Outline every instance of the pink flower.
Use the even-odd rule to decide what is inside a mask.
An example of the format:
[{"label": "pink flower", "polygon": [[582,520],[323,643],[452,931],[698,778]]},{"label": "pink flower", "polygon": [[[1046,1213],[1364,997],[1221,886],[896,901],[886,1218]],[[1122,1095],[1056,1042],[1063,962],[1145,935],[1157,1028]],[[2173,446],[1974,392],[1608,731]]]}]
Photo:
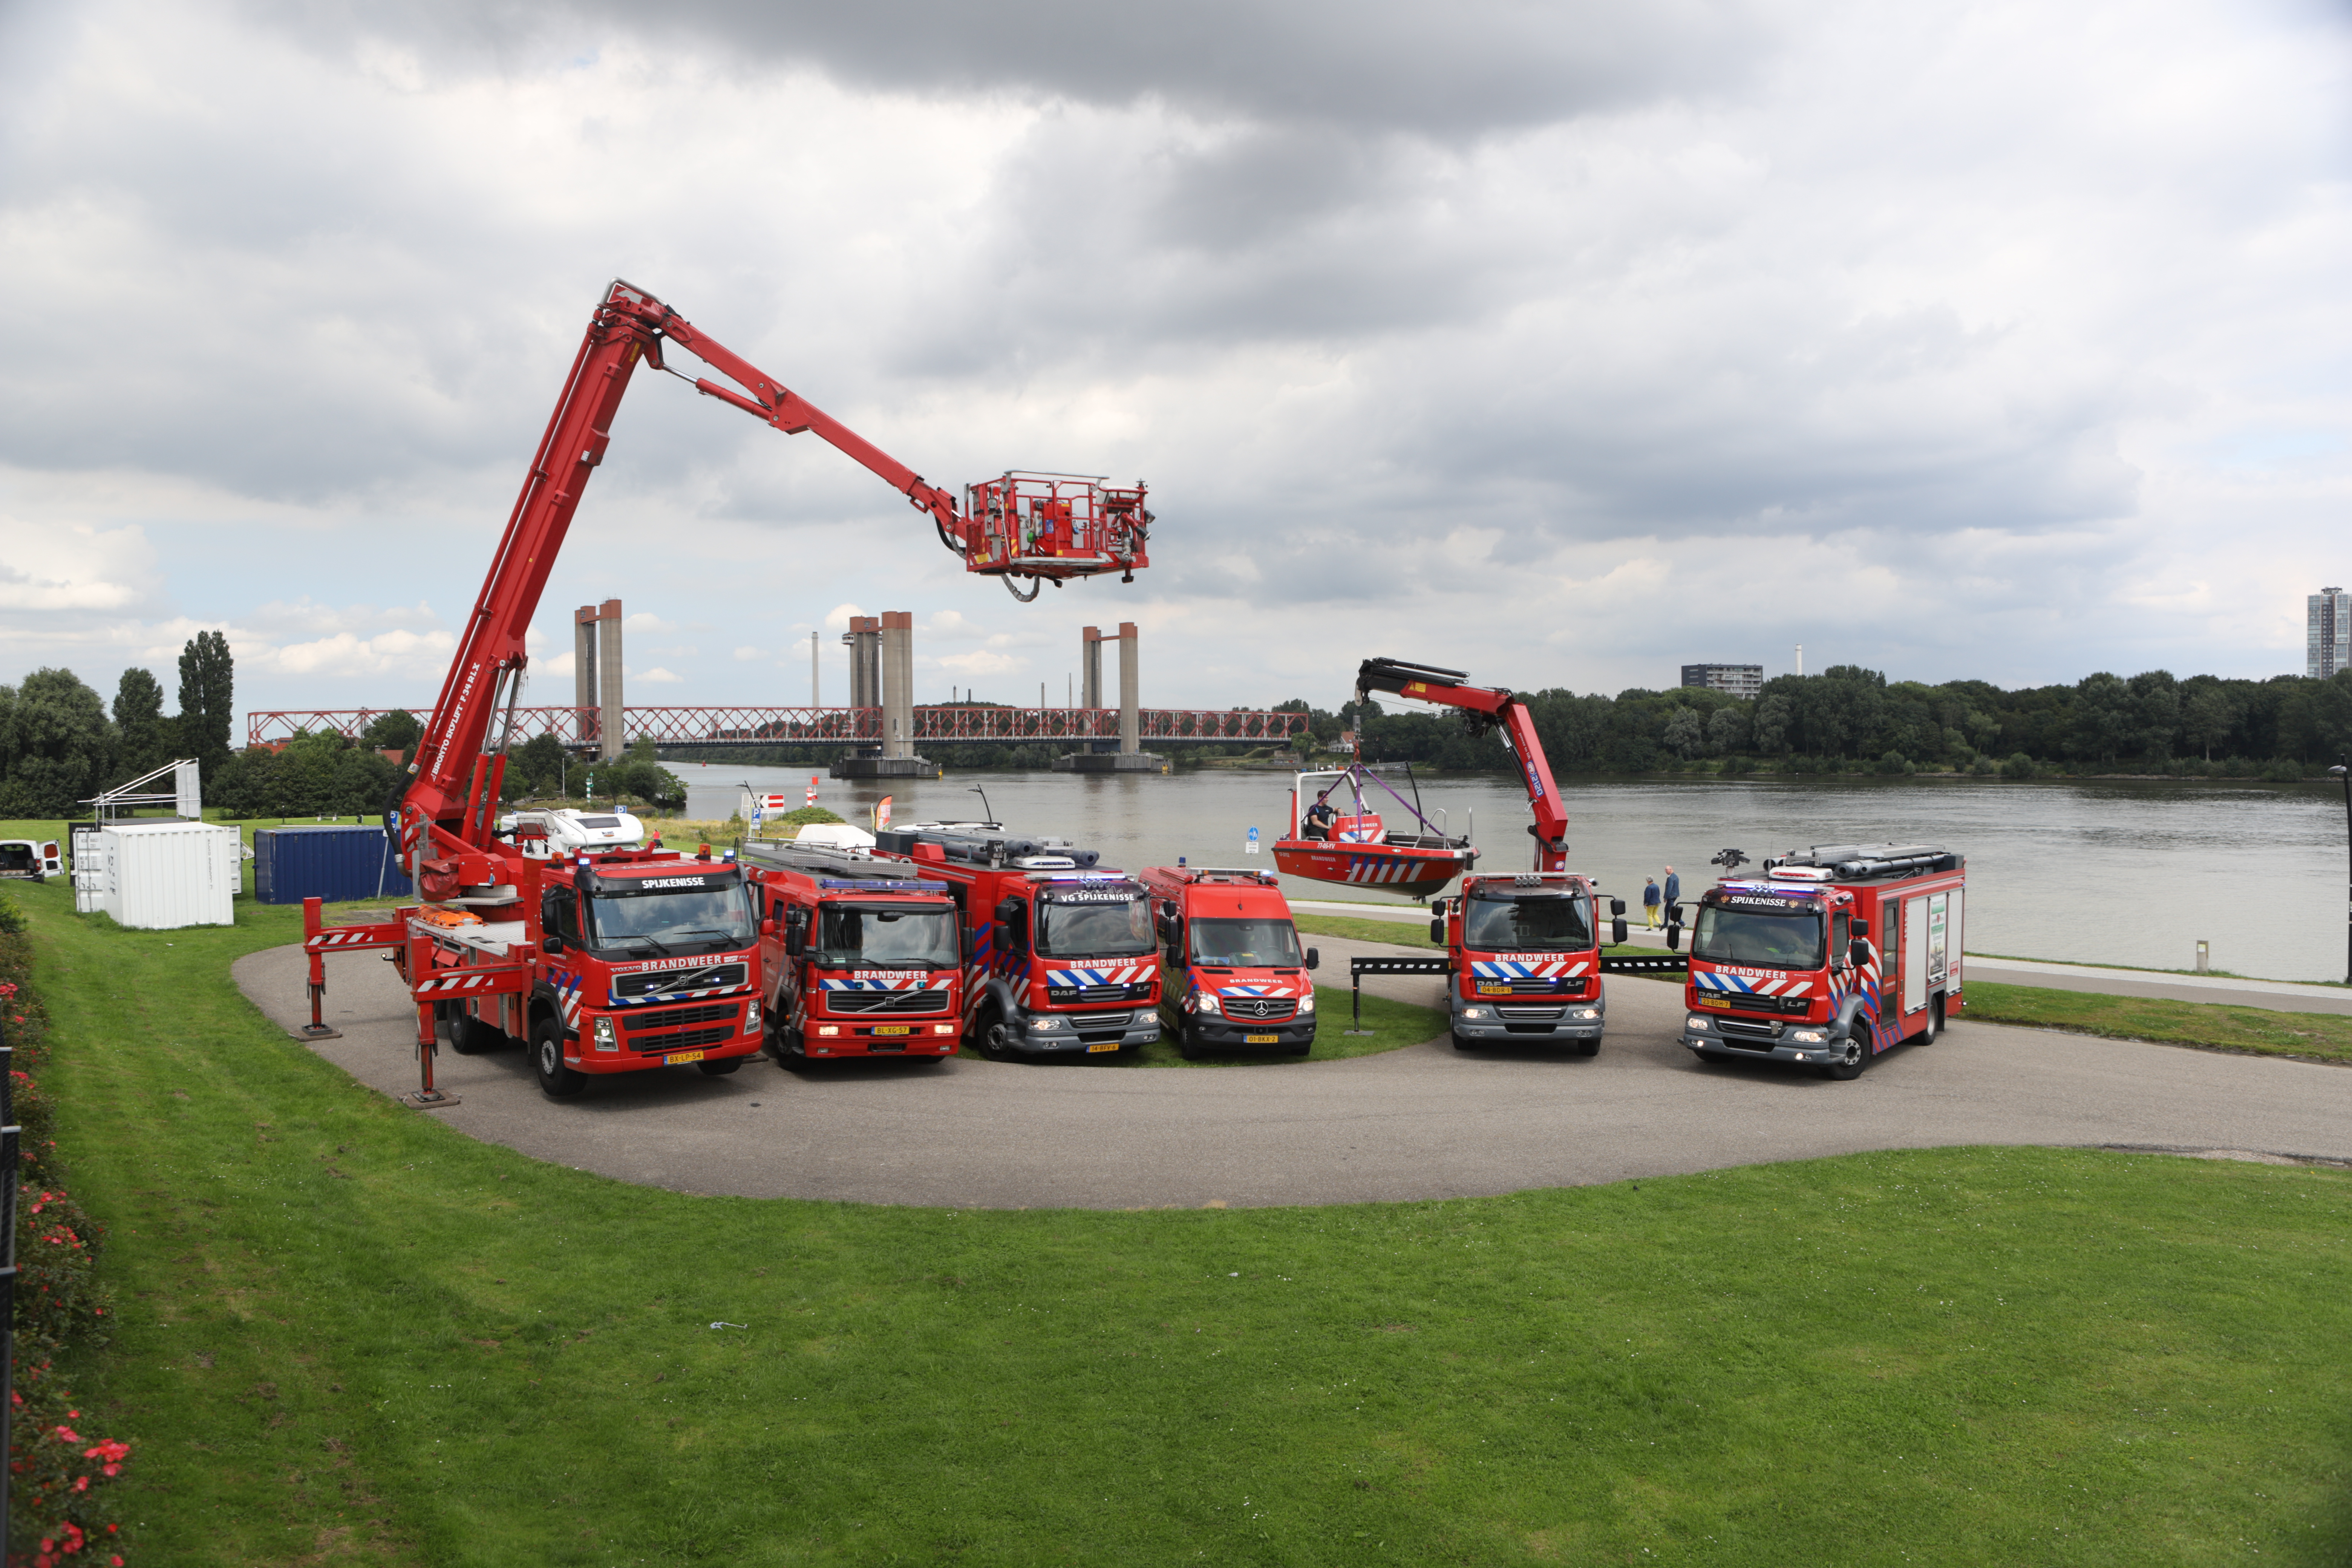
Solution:
[{"label": "pink flower", "polygon": [[76,1492],[85,1492],[88,1488],[89,1479],[87,1475],[76,1478],[72,1490]]},{"label": "pink flower", "polygon": [[59,1439],[69,1444],[79,1444],[81,1438],[68,1426],[61,1425],[54,1429]]}]

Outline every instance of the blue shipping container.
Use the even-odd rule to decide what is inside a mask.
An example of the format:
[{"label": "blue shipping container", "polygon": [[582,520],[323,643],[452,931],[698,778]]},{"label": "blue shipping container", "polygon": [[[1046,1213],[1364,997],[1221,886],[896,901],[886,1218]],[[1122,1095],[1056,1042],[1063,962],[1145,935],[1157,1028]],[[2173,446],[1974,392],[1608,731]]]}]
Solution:
[{"label": "blue shipping container", "polygon": [[392,855],[392,847],[381,825],[319,825],[258,829],[254,833],[254,889],[260,903],[294,904],[314,896],[331,902],[411,897],[411,884]]}]

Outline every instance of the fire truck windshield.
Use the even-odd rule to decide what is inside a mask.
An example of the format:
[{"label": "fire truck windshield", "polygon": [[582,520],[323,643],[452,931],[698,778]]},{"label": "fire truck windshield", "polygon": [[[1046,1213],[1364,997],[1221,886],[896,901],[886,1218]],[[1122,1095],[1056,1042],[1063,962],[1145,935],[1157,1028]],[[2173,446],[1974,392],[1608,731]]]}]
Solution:
[{"label": "fire truck windshield", "polygon": [[933,906],[893,907],[861,904],[826,903],[821,907],[819,939],[811,959],[821,968],[861,967],[954,969],[961,962],[955,910]]},{"label": "fire truck windshield", "polygon": [[709,952],[748,945],[753,939],[753,923],[744,888],[737,884],[637,891],[606,887],[583,900],[583,933],[590,947],[630,947],[668,953],[684,951]]},{"label": "fire truck windshield", "polygon": [[1292,921],[1276,919],[1194,919],[1188,922],[1191,960],[1196,963],[1241,967],[1301,967],[1303,961]]},{"label": "fire truck windshield", "polygon": [[1474,896],[1464,900],[1464,946],[1475,951],[1582,951],[1595,946],[1583,897],[1553,896],[1527,898]]},{"label": "fire truck windshield", "polygon": [[1801,970],[1818,969],[1824,963],[1823,922],[1818,907],[1796,906],[1784,912],[1731,910],[1703,903],[1698,910],[1692,948],[1693,957],[1714,963]]},{"label": "fire truck windshield", "polygon": [[1040,901],[1037,907],[1038,927],[1035,950],[1039,955],[1066,958],[1106,958],[1140,956],[1155,951],[1156,940],[1145,898],[1139,890],[1130,895],[1081,894]]}]

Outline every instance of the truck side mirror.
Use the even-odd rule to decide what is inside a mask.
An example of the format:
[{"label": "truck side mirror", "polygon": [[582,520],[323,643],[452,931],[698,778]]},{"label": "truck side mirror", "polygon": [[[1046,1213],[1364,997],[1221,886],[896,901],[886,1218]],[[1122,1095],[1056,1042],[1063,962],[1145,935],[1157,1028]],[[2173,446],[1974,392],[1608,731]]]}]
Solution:
[{"label": "truck side mirror", "polygon": [[[1622,898],[1612,898],[1611,902],[1611,914],[1614,917],[1624,917],[1627,912],[1627,903]],[[1619,941],[1624,940],[1620,936]]]},{"label": "truck side mirror", "polygon": [[1434,944],[1444,944],[1444,939],[1445,922],[1442,915],[1432,919],[1429,922],[1428,934],[1430,942]]},{"label": "truck side mirror", "polygon": [[[1629,940],[1628,923],[1621,913],[1612,921],[1612,940],[1615,945],[1624,945]],[[1622,912],[1622,900],[1615,900],[1618,908]]]},{"label": "truck side mirror", "polygon": [[1870,954],[1869,943],[1861,940],[1857,939],[1849,943],[1848,963],[1858,969],[1867,963]]},{"label": "truck side mirror", "polygon": [[565,950],[565,945],[560,934],[552,931],[544,931],[541,939],[541,950],[544,954],[551,956],[561,955]]},{"label": "truck side mirror", "polygon": [[1679,951],[1683,929],[1678,921],[1669,921],[1664,931],[1666,945],[1670,951]]},{"label": "truck side mirror", "polygon": [[806,951],[807,928],[804,923],[794,922],[787,925],[784,931],[784,945],[787,955],[795,958],[803,957]]},{"label": "truck side mirror", "polygon": [[1309,970],[1318,969],[1320,960],[1319,950],[1313,947],[1306,949],[1305,961],[1305,967]]},{"label": "truck side mirror", "polygon": [[1000,900],[993,912],[996,920],[1009,924],[1016,919],[1021,910],[1021,902],[1016,899],[1009,897]]},{"label": "truck side mirror", "polygon": [[1867,920],[1856,919],[1851,922],[1851,934],[1856,938],[1867,937],[1870,933],[1870,923]]},{"label": "truck side mirror", "polygon": [[761,923],[760,934],[764,938],[772,940],[780,934],[779,922],[772,916]]}]

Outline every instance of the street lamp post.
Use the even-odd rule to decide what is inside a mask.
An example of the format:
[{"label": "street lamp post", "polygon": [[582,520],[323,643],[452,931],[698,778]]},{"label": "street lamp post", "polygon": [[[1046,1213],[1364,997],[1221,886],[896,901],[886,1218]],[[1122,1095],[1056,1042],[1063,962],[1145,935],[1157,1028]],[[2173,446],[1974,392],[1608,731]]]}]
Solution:
[{"label": "street lamp post", "polygon": [[[2341,781],[2345,786],[2347,826],[2347,856],[2352,856],[2352,756],[2346,756],[2339,764],[2329,769],[2329,773]],[[2352,986],[2352,868],[2347,868],[2347,984]]]}]

